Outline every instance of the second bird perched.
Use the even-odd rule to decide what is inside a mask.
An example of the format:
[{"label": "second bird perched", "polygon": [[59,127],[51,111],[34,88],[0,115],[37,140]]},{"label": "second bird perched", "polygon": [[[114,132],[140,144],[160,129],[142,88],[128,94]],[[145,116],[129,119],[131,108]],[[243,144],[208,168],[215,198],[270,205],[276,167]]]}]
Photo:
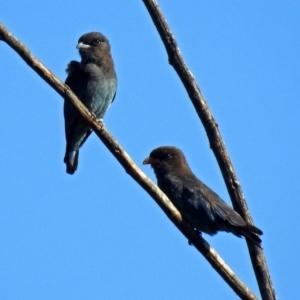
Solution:
[{"label": "second bird perched", "polygon": [[[117,79],[114,67],[114,63],[110,51],[110,45],[108,40],[103,34],[96,32],[91,32],[80,37],[78,43],[77,48],[81,57],[81,62],[71,61],[67,68],[68,77],[65,82],[90,111],[99,119],[102,119],[109,106],[113,101],[116,93],[117,85]],[[64,159],[67,173],[72,174],[76,171],[78,164],[79,149],[90,135],[92,130],[82,119],[72,106],[65,100],[64,105],[65,130],[66,140],[66,151]]]},{"label": "second bird perched", "polygon": [[182,215],[182,217],[190,223],[197,230],[213,235],[220,231],[230,232],[239,237],[243,236],[247,238],[254,244],[261,248],[261,240],[258,235],[262,235],[262,231],[253,225],[248,225],[240,215],[229,206],[213,191],[196,177],[192,172],[188,165],[184,155],[180,149],[168,146],[169,147],[160,147],[155,149],[151,152],[149,157],[144,160],[143,164],[150,164],[154,170],[159,188],[165,193]]}]

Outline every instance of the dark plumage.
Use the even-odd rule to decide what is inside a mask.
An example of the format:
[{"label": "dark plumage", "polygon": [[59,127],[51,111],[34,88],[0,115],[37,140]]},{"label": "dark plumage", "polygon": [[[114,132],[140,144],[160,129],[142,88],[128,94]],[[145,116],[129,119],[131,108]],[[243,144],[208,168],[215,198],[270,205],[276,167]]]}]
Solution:
[{"label": "dark plumage", "polygon": [[[117,78],[115,73],[113,60],[110,53],[110,47],[109,42],[103,34],[96,32],[91,32],[80,37],[77,47],[81,57],[81,62],[71,61],[67,68],[68,77],[65,82],[77,96],[85,105],[98,119],[102,119],[106,111],[114,99],[116,93],[117,83]],[[79,149],[84,143],[93,130],[85,123],[69,103],[65,100],[64,105],[65,130],[66,140],[66,151],[64,159],[67,173],[72,174],[76,171],[78,164]]]},{"label": "dark plumage", "polygon": [[213,235],[220,231],[230,232],[239,237],[244,236],[261,248],[261,240],[258,235],[262,234],[261,230],[251,225],[247,225],[243,218],[229,206],[213,191],[196,177],[192,172],[187,163],[184,155],[180,149],[173,147],[159,147],[151,152],[149,157],[144,160],[143,164],[151,164],[157,177],[158,185],[162,191],[166,194],[182,215],[184,219],[188,221],[195,229]]}]

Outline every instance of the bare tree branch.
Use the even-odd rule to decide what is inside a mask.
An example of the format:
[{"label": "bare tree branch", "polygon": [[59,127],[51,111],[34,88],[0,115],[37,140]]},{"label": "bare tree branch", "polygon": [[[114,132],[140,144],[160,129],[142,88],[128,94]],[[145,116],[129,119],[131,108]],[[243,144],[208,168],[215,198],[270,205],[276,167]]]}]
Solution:
[{"label": "bare tree branch", "polygon": [[5,42],[19,54],[32,69],[36,72],[52,87],[74,107],[82,117],[93,129],[97,135],[124,168],[127,173],[151,196],[162,209],[173,223],[208,261],[211,265],[220,275],[241,299],[253,300],[257,299],[253,293],[249,289],[234,273],[210,245],[192,229],[190,225],[182,220],[181,215],[168,198],[163,193],[139,168],[114,138],[106,129],[102,121],[96,120],[93,116],[76,96],[72,92],[68,86],[64,84],[39,61],[35,58],[25,46],[20,42],[0,23],[0,39]]},{"label": "bare tree branch", "polygon": [[[159,33],[168,54],[169,62],[174,68],[181,80],[185,88],[206,131],[212,151],[213,151],[217,160],[234,207],[238,212],[245,219],[247,223],[253,225],[253,221],[247,206],[240,184],[220,133],[216,122],[207,104],[193,75],[186,65],[181,54],[176,41],[160,9],[156,0],[143,0],[144,3]],[[266,261],[262,250],[257,247],[253,247],[251,243],[247,241],[249,251],[254,271],[256,276],[260,291],[263,300],[274,300],[276,297],[272,282],[269,273]]]}]

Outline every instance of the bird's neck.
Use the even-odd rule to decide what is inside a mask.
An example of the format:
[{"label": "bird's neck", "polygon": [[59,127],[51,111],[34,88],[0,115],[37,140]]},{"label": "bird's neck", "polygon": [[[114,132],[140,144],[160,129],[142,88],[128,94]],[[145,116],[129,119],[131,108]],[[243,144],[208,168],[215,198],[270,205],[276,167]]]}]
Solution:
[{"label": "bird's neck", "polygon": [[174,176],[178,176],[176,175],[180,174],[178,170],[176,169],[169,170],[169,169],[167,170],[163,168],[154,168],[154,171],[157,178],[160,177],[160,178],[164,178],[170,175]]},{"label": "bird's neck", "polygon": [[167,173],[164,169],[160,168],[153,168],[154,170],[155,176],[156,174],[157,179],[164,177]]},{"label": "bird's neck", "polygon": [[81,64],[83,67],[87,65],[88,64],[95,64],[100,67],[106,69],[113,68],[113,61],[111,57],[110,53],[100,53],[102,54],[97,53],[93,54],[89,53],[88,55],[83,55],[81,56],[82,60],[81,59]]}]

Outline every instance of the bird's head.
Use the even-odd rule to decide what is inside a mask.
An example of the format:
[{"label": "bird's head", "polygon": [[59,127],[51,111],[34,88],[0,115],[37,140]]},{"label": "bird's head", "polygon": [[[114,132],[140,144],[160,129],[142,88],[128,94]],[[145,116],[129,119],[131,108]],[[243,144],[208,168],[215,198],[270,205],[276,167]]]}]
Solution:
[{"label": "bird's head", "polygon": [[153,150],[147,158],[143,162],[143,164],[150,164],[154,171],[157,176],[174,173],[179,173],[190,172],[190,169],[187,163],[184,155],[181,150],[175,147],[169,146],[163,146]]},{"label": "bird's head", "polygon": [[98,32],[90,32],[92,33],[87,33],[81,36],[78,41],[76,48],[79,49],[79,52],[82,58],[83,59],[91,57],[96,57],[100,55],[105,52],[108,53],[110,52],[110,45],[108,39],[102,34]]}]

